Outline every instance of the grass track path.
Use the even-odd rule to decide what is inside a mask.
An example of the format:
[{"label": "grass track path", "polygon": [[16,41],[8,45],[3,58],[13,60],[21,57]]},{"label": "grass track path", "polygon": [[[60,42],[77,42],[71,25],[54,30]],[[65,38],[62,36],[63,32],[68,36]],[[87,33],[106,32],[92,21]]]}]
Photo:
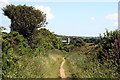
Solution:
[{"label": "grass track path", "polygon": [[62,78],[66,78],[65,71],[63,67],[63,66],[65,62],[65,60],[63,56],[63,60],[60,67],[60,77]]}]

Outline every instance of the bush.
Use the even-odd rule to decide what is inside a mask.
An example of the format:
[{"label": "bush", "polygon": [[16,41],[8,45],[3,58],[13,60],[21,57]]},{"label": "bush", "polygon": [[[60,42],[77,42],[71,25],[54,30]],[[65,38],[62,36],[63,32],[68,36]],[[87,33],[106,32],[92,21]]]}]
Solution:
[{"label": "bush", "polygon": [[111,32],[106,31],[106,34],[105,32],[103,36],[100,36],[100,42],[98,46],[98,49],[97,56],[100,62],[100,63],[105,64],[106,62],[109,63],[108,67],[110,68],[115,66],[118,67],[117,71],[119,72],[119,66],[118,66],[120,63],[119,55],[120,53],[120,31],[116,30],[117,31],[109,31]]},{"label": "bush", "polygon": [[84,53],[80,51],[78,52],[72,52],[67,56],[65,64],[64,63],[65,68],[65,72],[68,76],[70,78],[75,78],[75,79],[79,78],[83,78],[83,80],[86,78],[91,78],[91,80],[97,80],[93,78],[96,78],[102,79],[105,78],[117,78],[118,73],[115,71],[115,67],[108,68],[106,65],[108,64],[105,64],[103,65],[99,63],[95,60],[93,59],[95,59],[94,56],[90,55],[85,55],[81,53]]},{"label": "bush", "polygon": [[75,46],[80,47],[85,45],[85,42],[82,40],[80,39],[76,41]]},{"label": "bush", "polygon": [[63,47],[63,51],[64,50],[67,52],[69,52],[73,50],[74,46],[75,45],[67,45]]},{"label": "bush", "polygon": [[[20,60],[24,59],[24,56],[32,56],[31,51],[31,49],[29,45],[28,46],[28,41],[21,35],[17,32],[15,31],[13,31],[8,34],[3,34],[2,39],[2,45],[3,57],[2,55],[3,59],[2,58],[3,62],[2,68],[3,72],[3,78],[8,77],[12,77],[16,75],[17,75],[18,69],[17,71],[16,66],[17,68],[21,67],[22,64],[24,63],[21,61]],[[24,67],[23,65],[22,68],[23,67]]]},{"label": "bush", "polygon": [[33,44],[31,46],[33,47],[31,48],[35,48],[44,49],[42,50],[46,49],[50,49],[48,50],[53,49],[60,49],[62,41],[60,39],[55,36],[55,34],[53,34],[53,33],[46,29],[41,29],[37,31],[36,34],[35,33],[32,37],[32,42],[30,44]]}]

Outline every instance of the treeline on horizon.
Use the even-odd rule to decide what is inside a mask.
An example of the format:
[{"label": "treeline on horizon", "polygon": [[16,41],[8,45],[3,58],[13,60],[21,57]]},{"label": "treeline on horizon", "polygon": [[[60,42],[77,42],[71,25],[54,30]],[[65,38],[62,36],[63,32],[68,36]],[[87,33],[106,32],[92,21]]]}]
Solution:
[{"label": "treeline on horizon", "polygon": [[[106,31],[103,36],[86,38],[87,37],[80,37],[63,36],[57,35],[42,27],[44,27],[49,23],[47,22],[46,21],[46,14],[39,10],[37,10],[33,7],[32,6],[20,5],[17,6],[13,5],[9,5],[2,9],[4,13],[4,15],[8,17],[11,21],[11,24],[10,29],[11,29],[10,33],[1,32],[1,33],[3,35],[1,36],[2,42],[2,53],[4,54],[1,54],[3,59],[2,60],[3,63],[2,68],[3,71],[2,74],[3,79],[14,77],[23,77],[24,74],[20,74],[22,73],[20,71],[24,70],[27,65],[25,62],[26,59],[31,57],[35,57],[40,55],[42,54],[46,54],[47,51],[55,49],[68,52],[83,51],[83,53],[81,54],[87,55],[94,56],[94,59],[96,59],[97,63],[104,65],[106,64],[106,67],[110,69],[110,68],[114,69],[113,74],[114,77],[120,77],[119,75],[120,69],[119,65],[120,63],[119,55],[120,53],[120,32],[119,30],[111,31],[110,32]],[[62,41],[63,40],[68,38],[68,37],[71,39],[70,44],[63,44]],[[0,28],[1,31],[6,28],[3,27],[0,27]],[[62,38],[57,38],[60,37]]]},{"label": "treeline on horizon", "polygon": [[70,38],[70,43],[73,44],[73,39],[75,41],[80,39],[87,43],[94,43],[98,44],[100,41],[100,37],[87,37],[75,36],[70,36],[60,35],[55,34],[57,38],[58,37],[62,38],[62,40],[68,40],[66,39]]}]

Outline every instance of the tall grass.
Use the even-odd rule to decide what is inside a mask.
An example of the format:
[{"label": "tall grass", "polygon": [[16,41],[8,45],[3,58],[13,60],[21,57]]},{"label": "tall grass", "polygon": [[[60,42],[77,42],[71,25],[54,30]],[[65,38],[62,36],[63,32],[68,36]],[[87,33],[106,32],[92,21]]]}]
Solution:
[{"label": "tall grass", "polygon": [[27,56],[23,58],[20,58],[22,59],[18,61],[20,62],[19,65],[20,66],[14,67],[13,71],[8,74],[10,75],[9,78],[60,78],[60,72],[59,74],[60,65],[61,61],[62,63],[62,59],[66,54],[66,52],[63,52],[59,50],[50,50],[44,53],[41,53],[40,55],[32,57],[29,57]]},{"label": "tall grass", "polygon": [[102,65],[98,63],[99,62],[93,60],[94,57],[90,56],[92,55],[85,55],[80,52],[82,51],[78,52],[70,53],[68,57],[66,58],[66,62],[64,68],[65,66],[66,73],[69,78],[115,78],[117,74],[115,71],[115,68],[108,68],[106,67],[107,63],[106,65]]},{"label": "tall grass", "polygon": [[27,73],[23,76],[30,78],[30,77],[33,78],[59,78],[60,77],[59,72],[60,62],[61,64],[62,58],[64,56],[61,55],[59,51],[52,51],[48,52],[46,54],[42,54],[39,56],[32,58],[29,62],[27,66],[23,72],[23,73]]}]

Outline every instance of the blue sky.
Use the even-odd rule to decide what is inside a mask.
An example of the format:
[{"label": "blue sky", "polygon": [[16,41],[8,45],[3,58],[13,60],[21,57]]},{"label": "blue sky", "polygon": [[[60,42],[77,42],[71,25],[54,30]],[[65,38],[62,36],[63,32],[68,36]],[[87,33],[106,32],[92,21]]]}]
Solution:
[{"label": "blue sky", "polygon": [[[38,9],[45,10],[43,11],[47,13],[47,17],[48,25],[47,24],[46,28],[53,32],[57,34],[63,35],[76,36],[99,36],[99,33],[101,33],[105,32],[106,27],[109,30],[114,30],[118,28],[117,24],[118,24],[117,20],[118,6],[118,2],[29,2],[25,1],[27,2],[9,2],[9,4],[13,4],[15,5],[22,4],[20,5],[25,4],[27,5],[36,7]],[[0,25],[1,25],[7,28],[8,29],[7,32],[9,32],[10,20],[6,17],[2,15],[2,11],[0,11],[0,16],[2,20],[0,21]]]}]

